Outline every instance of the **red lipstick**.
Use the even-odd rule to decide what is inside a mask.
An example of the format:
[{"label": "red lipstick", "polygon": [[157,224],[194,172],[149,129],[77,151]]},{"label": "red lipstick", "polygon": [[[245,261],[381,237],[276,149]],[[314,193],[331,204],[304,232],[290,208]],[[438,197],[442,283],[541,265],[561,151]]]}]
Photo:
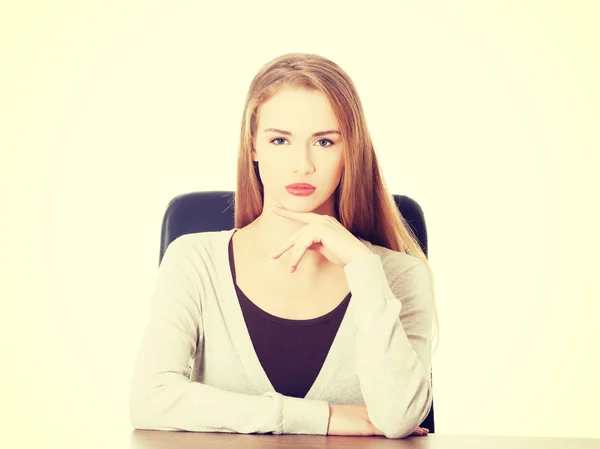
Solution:
[{"label": "red lipstick", "polygon": [[297,183],[286,186],[286,190],[291,194],[297,196],[309,196],[315,191],[316,187],[310,184],[306,183]]}]

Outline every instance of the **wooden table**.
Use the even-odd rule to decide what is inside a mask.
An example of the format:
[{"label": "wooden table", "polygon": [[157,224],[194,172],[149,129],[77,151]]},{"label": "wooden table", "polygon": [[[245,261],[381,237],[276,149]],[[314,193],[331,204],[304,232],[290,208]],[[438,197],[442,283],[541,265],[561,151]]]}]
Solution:
[{"label": "wooden table", "polygon": [[389,439],[379,436],[359,437],[299,435],[244,434],[157,431],[135,430],[131,434],[130,449],[195,449],[208,448],[212,449],[265,448],[285,448],[298,447],[315,449],[324,448],[330,449],[345,448],[351,449],[358,448],[377,449],[381,448],[446,449],[600,449],[600,439],[523,437],[513,436],[474,436],[431,434],[424,436],[415,436],[402,439]]}]

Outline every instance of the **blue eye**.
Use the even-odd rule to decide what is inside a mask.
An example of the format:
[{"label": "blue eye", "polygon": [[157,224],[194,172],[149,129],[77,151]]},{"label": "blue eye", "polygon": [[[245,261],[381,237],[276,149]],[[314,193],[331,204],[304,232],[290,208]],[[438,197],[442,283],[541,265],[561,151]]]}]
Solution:
[{"label": "blue eye", "polygon": [[[329,145],[322,145],[320,146],[327,147],[334,145],[334,142],[328,139],[319,139],[318,142],[324,141],[329,143]],[[276,138],[272,140],[271,139],[270,143],[281,140],[287,141],[287,139],[281,138]],[[280,144],[277,144],[277,146],[280,146]]]},{"label": "blue eye", "polygon": [[332,141],[328,139],[321,139],[318,141],[322,141],[329,142],[329,145],[325,145],[326,147],[334,145],[333,141]]}]

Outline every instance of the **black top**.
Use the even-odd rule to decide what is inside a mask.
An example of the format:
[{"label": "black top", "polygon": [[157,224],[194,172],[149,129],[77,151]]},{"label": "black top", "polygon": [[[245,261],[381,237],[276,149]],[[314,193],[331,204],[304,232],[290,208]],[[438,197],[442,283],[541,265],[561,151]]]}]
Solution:
[{"label": "black top", "polygon": [[326,358],[350,301],[350,292],[337,307],[325,315],[316,318],[304,320],[295,320],[278,317],[268,313],[252,302],[237,285],[232,240],[229,240],[229,261],[236,292],[250,337],[261,364],[273,387],[279,394],[299,398],[304,398],[316,379]]}]

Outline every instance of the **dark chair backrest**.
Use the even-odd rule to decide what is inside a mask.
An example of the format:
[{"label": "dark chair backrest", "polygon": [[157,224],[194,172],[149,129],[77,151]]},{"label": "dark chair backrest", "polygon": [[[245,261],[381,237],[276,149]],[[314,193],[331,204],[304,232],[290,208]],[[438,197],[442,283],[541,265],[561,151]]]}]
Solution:
[{"label": "dark chair backrest", "polygon": [[[208,191],[204,192],[194,192],[178,195],[170,201],[165,212],[162,223],[159,259],[160,263],[169,244],[181,235],[193,233],[227,230],[234,228],[234,201],[235,193],[231,191]],[[401,214],[410,226],[426,256],[428,255],[427,231],[423,212],[420,206],[416,201],[405,195],[393,195],[396,204]],[[431,433],[435,432],[433,404],[429,414],[420,426],[428,428]]]}]

